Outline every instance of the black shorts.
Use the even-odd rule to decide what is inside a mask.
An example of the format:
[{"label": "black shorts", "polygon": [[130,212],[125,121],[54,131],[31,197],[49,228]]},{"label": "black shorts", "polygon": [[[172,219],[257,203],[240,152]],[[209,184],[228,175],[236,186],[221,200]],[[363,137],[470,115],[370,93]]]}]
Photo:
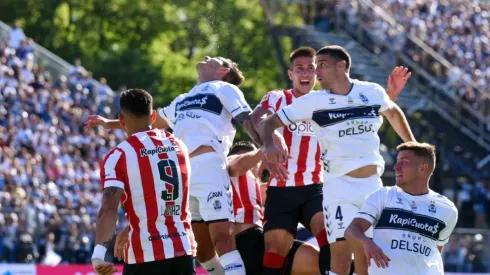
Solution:
[{"label": "black shorts", "polygon": [[264,232],[275,229],[283,229],[288,231],[295,235],[298,223],[302,223],[304,227],[310,230],[310,223],[313,216],[317,213],[322,213],[323,209],[322,203],[323,199],[322,184],[314,184],[300,187],[268,187],[267,192],[267,199],[265,204],[264,219]]},{"label": "black shorts", "polygon": [[175,275],[196,275],[194,256],[183,256],[181,257],[173,258],[164,260],[141,263],[133,264],[124,264],[123,275],[138,275],[142,274],[149,275],[166,275],[170,274]]}]

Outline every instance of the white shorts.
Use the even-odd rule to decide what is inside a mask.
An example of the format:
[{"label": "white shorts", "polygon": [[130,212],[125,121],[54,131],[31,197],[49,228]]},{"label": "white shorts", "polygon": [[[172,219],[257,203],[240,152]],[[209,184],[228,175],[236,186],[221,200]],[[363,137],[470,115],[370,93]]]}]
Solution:
[{"label": "white shorts", "polygon": [[234,221],[233,215],[232,196],[230,181],[225,160],[217,152],[211,152],[199,155],[190,159],[191,168],[190,185],[190,200],[189,204],[192,217],[192,221],[203,221],[207,222],[226,221]]},{"label": "white shorts", "polygon": [[[354,178],[345,175],[337,178],[330,179],[323,184],[323,205],[325,217],[325,224],[329,243],[345,240],[344,235],[345,230],[353,220],[363,204],[367,196],[379,188],[383,186],[381,179],[379,175],[374,175],[367,178]],[[366,236],[372,238],[373,234],[372,225],[366,232]]]}]

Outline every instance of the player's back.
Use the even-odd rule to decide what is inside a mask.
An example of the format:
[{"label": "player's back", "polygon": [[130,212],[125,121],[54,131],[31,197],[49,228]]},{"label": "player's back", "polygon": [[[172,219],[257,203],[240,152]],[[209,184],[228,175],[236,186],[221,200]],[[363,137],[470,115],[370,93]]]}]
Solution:
[{"label": "player's back", "polygon": [[190,168],[187,148],[180,140],[176,139],[169,133],[159,129],[136,133],[120,144],[106,158],[104,167],[105,185],[110,184],[110,178],[112,174],[125,176],[117,180],[123,181],[125,194],[123,204],[130,226],[129,241],[125,252],[129,263],[138,263],[173,258],[186,255],[195,255],[195,245],[190,223],[191,219],[189,208],[189,184]]},{"label": "player's back", "polygon": [[226,155],[233,141],[236,131],[232,123],[232,117],[245,111],[251,112],[250,108],[246,102],[242,92],[235,85],[222,81],[210,81],[196,85],[187,93],[179,96],[167,107],[163,108],[160,114],[170,122],[174,131],[174,135],[182,140],[188,146],[190,153],[202,145],[206,145],[213,146],[218,153],[222,152]]}]

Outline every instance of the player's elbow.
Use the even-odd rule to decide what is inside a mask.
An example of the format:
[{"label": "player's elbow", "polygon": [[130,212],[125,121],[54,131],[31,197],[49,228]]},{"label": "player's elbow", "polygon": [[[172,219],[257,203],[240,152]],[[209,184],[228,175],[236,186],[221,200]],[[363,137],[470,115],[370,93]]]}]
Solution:
[{"label": "player's elbow", "polygon": [[228,172],[230,177],[237,177],[242,175],[247,171],[243,171],[243,169],[241,169],[239,165],[233,164],[232,164],[228,166]]}]

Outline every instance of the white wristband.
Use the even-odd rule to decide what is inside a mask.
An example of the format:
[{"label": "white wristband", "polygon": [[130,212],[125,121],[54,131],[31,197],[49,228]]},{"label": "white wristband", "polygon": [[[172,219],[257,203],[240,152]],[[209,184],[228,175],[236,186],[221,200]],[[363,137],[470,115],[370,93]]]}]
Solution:
[{"label": "white wristband", "polygon": [[104,260],[105,259],[105,255],[107,251],[107,248],[101,245],[96,245],[94,249],[93,256],[92,254],[92,259],[96,258]]}]

